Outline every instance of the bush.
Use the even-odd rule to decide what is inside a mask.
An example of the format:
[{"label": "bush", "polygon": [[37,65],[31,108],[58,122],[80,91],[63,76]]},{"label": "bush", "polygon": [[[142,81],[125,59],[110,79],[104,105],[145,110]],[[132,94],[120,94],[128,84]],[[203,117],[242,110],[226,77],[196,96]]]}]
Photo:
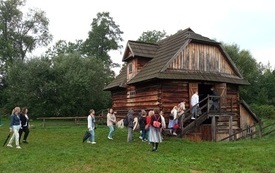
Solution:
[{"label": "bush", "polygon": [[275,106],[271,105],[261,105],[253,104],[252,103],[251,108],[255,114],[261,118],[275,119]]}]

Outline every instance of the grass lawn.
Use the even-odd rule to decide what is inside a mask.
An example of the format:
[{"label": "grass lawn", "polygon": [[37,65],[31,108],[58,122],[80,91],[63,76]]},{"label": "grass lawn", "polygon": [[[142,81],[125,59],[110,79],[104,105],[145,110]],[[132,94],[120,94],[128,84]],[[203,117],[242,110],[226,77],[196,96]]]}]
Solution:
[{"label": "grass lawn", "polygon": [[[116,172],[120,173],[125,172],[133,172],[137,173],[142,172],[158,172],[162,173],[175,172],[188,172],[192,173],[207,172],[232,173],[230,172],[249,173],[257,172],[264,173],[275,173],[275,138],[273,134],[262,139],[245,140],[234,142],[221,142],[217,143],[211,142],[194,142],[174,137],[166,137],[159,147],[158,152],[151,152],[151,145],[138,139],[139,133],[135,132],[134,137],[134,141],[130,143],[126,143],[127,129],[116,129],[113,141],[107,139],[107,135],[109,130],[107,126],[101,125],[96,130],[96,145],[82,143],[82,137],[86,129],[86,125],[76,126],[49,126],[42,128],[41,121],[34,121],[29,137],[29,144],[21,144],[21,151],[15,148],[1,147],[0,152],[0,172],[10,173],[19,172],[34,173],[55,172],[59,173],[106,172]],[[0,138],[3,143],[8,133],[8,121],[4,121],[4,126],[0,126]]]}]

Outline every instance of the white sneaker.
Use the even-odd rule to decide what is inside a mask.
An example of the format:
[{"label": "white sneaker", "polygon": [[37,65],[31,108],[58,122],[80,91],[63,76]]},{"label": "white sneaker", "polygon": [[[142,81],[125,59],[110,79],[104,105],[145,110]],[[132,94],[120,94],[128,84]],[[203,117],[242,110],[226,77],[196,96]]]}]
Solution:
[{"label": "white sneaker", "polygon": [[21,147],[20,146],[16,146],[17,149],[21,149]]},{"label": "white sneaker", "polygon": [[196,118],[192,117],[190,118],[194,120]]},{"label": "white sneaker", "polygon": [[7,147],[14,147],[10,144],[7,144]]},{"label": "white sneaker", "polygon": [[96,144],[96,142],[91,142],[91,144]]},{"label": "white sneaker", "polygon": [[108,138],[108,139],[113,140],[113,138],[109,137]]},{"label": "white sneaker", "polygon": [[174,131],[173,134],[174,136],[178,136],[177,135]]},{"label": "white sneaker", "polygon": [[87,141],[87,143],[93,143],[91,141]]}]

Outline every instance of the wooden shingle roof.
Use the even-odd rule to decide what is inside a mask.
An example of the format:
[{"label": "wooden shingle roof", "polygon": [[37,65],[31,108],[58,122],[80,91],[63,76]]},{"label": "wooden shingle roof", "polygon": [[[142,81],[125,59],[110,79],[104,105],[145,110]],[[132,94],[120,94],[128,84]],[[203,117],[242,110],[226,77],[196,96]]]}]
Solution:
[{"label": "wooden shingle roof", "polygon": [[[132,40],[128,41],[126,50],[124,51],[131,51],[131,56],[137,56],[151,58],[155,57],[155,56],[158,46],[157,44],[147,43],[135,41],[130,41]],[[126,53],[124,53],[123,60],[124,61],[128,59],[126,58],[129,58]]]},{"label": "wooden shingle roof", "polygon": [[[145,64],[136,76],[126,83],[131,84],[154,79],[167,79],[190,80],[197,80],[210,81],[223,82],[244,85],[249,84],[242,76],[237,68],[234,64],[231,59],[222,47],[220,43],[198,34],[193,31],[189,28],[180,31],[175,34],[160,41],[155,44],[150,44],[132,41],[128,41],[128,48],[125,50],[130,50],[133,56],[137,55],[140,56],[153,58],[149,62]],[[204,72],[177,71],[167,71],[166,68],[169,63],[172,59],[177,53],[179,51],[185,48],[191,41],[206,44],[214,45],[220,48],[231,65],[238,77],[234,77],[219,73],[215,74],[214,73],[208,74]],[[123,75],[126,82],[127,74],[127,70],[125,70]],[[129,59],[124,54],[123,60]],[[107,87],[108,89],[113,88],[108,85]],[[115,86],[112,81],[111,86]]]},{"label": "wooden shingle roof", "polygon": [[127,77],[127,66],[123,66],[125,67],[122,67],[121,72],[113,81],[104,88],[104,90],[107,90],[115,88],[124,88],[126,87]]}]

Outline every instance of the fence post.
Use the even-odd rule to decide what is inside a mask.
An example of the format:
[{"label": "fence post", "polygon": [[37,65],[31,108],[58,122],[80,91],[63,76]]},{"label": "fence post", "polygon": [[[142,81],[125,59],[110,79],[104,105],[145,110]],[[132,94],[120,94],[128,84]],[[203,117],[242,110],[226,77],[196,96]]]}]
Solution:
[{"label": "fence post", "polygon": [[212,117],[211,130],[212,128],[212,141],[215,142],[216,142],[216,118],[214,114]]},{"label": "fence post", "polygon": [[260,121],[259,124],[259,137],[261,140],[262,136],[262,121]]},{"label": "fence post", "polygon": [[[233,135],[232,134],[232,125],[233,117],[234,116],[230,115],[229,120],[229,136]],[[232,140],[232,136],[231,138],[228,140]]]},{"label": "fence post", "polygon": [[0,126],[4,125],[2,123],[2,114],[0,114]]}]

